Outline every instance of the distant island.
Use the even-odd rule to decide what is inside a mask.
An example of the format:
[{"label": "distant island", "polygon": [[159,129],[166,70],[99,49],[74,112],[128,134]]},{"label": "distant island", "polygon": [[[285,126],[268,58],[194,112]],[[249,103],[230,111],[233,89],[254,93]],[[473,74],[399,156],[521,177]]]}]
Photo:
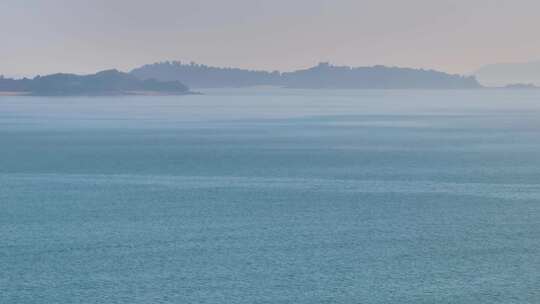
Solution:
[{"label": "distant island", "polygon": [[525,84],[518,83],[514,84],[510,84],[503,87],[501,88],[507,89],[526,90],[535,90],[540,89],[540,87],[537,86],[533,84]]},{"label": "distant island", "polygon": [[5,95],[66,96],[84,95],[88,96],[119,95],[176,95],[195,94],[188,88],[236,88],[260,86],[268,86],[303,89],[476,89],[483,88],[474,76],[466,76],[450,74],[433,70],[391,67],[384,66],[360,67],[336,66],[324,62],[310,68],[291,72],[267,71],[258,71],[235,68],[219,68],[193,63],[186,64],[176,61],[170,61],[141,66],[127,73],[116,70],[108,70],[88,75],[81,75],[60,73],[31,78],[15,79],[0,77],[0,94]]},{"label": "distant island", "polygon": [[540,86],[540,61],[530,61],[532,62],[512,63],[503,63],[487,65],[482,67],[473,73],[481,83],[487,86],[502,87],[508,84],[516,83],[521,84],[532,84],[536,86]]},{"label": "distant island", "polygon": [[468,76],[454,75],[432,70],[379,66],[354,68],[345,66],[337,66],[326,63],[321,63],[311,68],[291,72],[267,71],[257,71],[234,68],[224,68],[214,67],[193,63],[185,64],[178,61],[167,61],[142,66],[131,71],[130,74],[141,79],[155,79],[163,81],[179,81],[193,88],[216,88],[262,86],[275,86],[288,88],[315,89],[477,89],[482,87],[474,76]]},{"label": "distant island", "polygon": [[85,75],[65,74],[61,73],[44,76],[38,76],[32,79],[13,79],[5,78],[0,76],[0,94],[7,95],[27,95],[50,96],[89,96],[96,95],[100,96],[107,95],[178,95],[193,94],[187,86],[178,81],[163,81],[152,79],[140,79],[133,75],[115,70],[106,70],[95,74]]}]

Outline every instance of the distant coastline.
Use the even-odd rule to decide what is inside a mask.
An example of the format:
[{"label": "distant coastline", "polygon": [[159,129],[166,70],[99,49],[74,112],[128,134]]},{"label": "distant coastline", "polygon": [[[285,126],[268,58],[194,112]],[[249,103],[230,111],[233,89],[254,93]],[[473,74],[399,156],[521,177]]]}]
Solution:
[{"label": "distant coastline", "polygon": [[503,89],[516,90],[535,90],[540,88],[532,84],[515,83],[497,87],[487,87],[480,84],[474,76],[465,76],[430,70],[382,66],[362,67],[335,66],[328,63],[322,63],[310,68],[291,72],[267,71],[258,71],[235,68],[221,68],[192,63],[186,64],[176,61],[170,61],[141,66],[127,73],[116,70],[109,70],[87,75],[82,75],[59,73],[31,78],[15,79],[0,77],[0,96],[133,96],[193,95],[200,94],[190,89],[275,87],[297,89],[351,89],[374,90],[406,90],[410,89],[433,90]]},{"label": "distant coastline", "polygon": [[133,70],[129,73],[141,79],[156,79],[162,81],[179,81],[193,88],[235,88],[261,86],[268,86],[305,89],[478,89],[483,88],[474,76],[466,76],[445,73],[441,71],[384,66],[358,67],[338,66],[327,63],[321,63],[310,68],[289,72],[269,71],[258,71],[235,68],[222,68],[193,63],[186,64],[178,61],[167,61],[143,66]]},{"label": "distant coastline", "polygon": [[540,89],[540,87],[537,86],[531,83],[527,84],[519,83],[515,83],[513,84],[509,84],[503,87],[502,88],[502,89],[521,90],[536,90]]},{"label": "distant coastline", "polygon": [[24,96],[31,95],[31,92],[15,91],[0,91],[0,96]]},{"label": "distant coastline", "polygon": [[19,96],[23,95],[38,96],[107,96],[130,95],[183,95],[198,94],[193,92],[185,85],[178,81],[162,81],[151,79],[142,80],[132,75],[115,70],[108,70],[88,75],[64,74],[60,73],[44,76],[38,76],[32,79],[12,79],[0,77],[0,95],[5,96]]},{"label": "distant coastline", "polygon": [[186,95],[203,95],[203,93],[191,91],[183,93],[164,92],[156,91],[115,91],[107,92],[91,93],[69,94],[49,94],[26,92],[14,92],[0,91],[0,96],[52,96],[84,96],[89,97],[112,96],[163,96]]},{"label": "distant coastline", "polygon": [[540,86],[540,61],[529,61],[531,62],[509,63],[501,63],[486,65],[475,71],[474,74],[482,84],[493,87],[502,87],[514,84],[531,84],[535,86]]}]

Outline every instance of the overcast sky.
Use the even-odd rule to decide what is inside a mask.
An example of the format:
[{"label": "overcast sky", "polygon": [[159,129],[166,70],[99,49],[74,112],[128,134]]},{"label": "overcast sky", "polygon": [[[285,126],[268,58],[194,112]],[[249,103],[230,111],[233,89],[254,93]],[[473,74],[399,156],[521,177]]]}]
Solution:
[{"label": "overcast sky", "polygon": [[61,71],[83,73],[112,68],[127,70],[143,64],[166,60],[194,61],[217,66],[232,66],[257,69],[272,69],[289,70],[311,66],[320,61],[357,66],[378,64],[430,68],[459,73],[469,73],[483,64],[540,60],[540,0],[534,0],[267,0],[152,0],[0,0],[0,74],[15,76],[42,74]]}]

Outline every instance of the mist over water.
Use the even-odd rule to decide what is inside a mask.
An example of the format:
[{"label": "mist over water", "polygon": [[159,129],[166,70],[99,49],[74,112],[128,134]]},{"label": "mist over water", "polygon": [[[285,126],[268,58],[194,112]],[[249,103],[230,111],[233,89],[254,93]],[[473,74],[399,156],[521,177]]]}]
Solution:
[{"label": "mist over water", "polygon": [[205,90],[202,96],[69,98],[0,97],[0,303],[461,303],[534,303],[540,300],[540,197],[540,93],[533,90],[408,91],[294,90],[256,88],[252,89]]}]

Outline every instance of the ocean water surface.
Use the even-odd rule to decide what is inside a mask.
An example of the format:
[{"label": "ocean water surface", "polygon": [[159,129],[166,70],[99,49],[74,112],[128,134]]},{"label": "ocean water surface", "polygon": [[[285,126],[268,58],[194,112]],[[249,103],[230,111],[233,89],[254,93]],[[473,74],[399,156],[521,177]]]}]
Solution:
[{"label": "ocean water surface", "polygon": [[523,90],[433,91],[322,91],[259,89],[207,90],[203,96],[79,98],[0,97],[0,303],[209,303],[385,303],[540,303],[540,92]]}]

